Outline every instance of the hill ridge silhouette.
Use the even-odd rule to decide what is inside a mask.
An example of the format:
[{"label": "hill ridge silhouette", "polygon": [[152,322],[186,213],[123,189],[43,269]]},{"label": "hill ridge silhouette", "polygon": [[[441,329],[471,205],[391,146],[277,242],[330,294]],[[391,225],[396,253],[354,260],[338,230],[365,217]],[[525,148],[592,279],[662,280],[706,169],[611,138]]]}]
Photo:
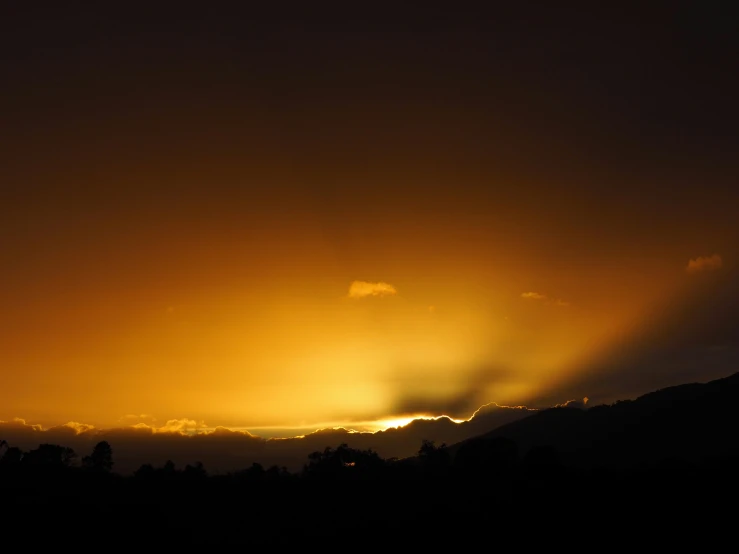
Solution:
[{"label": "hill ridge silhouette", "polygon": [[545,409],[521,419],[504,424],[481,435],[450,445],[450,454],[455,455],[462,445],[472,440],[505,438],[516,442],[522,454],[538,447],[553,447],[566,465],[590,467],[631,467],[669,463],[676,460],[691,464],[718,463],[721,459],[739,454],[739,443],[735,437],[734,430],[739,422],[739,411],[733,406],[739,406],[739,372],[728,376],[703,383],[695,382],[666,387],[643,394],[635,398],[586,408],[570,407],[557,407]]}]

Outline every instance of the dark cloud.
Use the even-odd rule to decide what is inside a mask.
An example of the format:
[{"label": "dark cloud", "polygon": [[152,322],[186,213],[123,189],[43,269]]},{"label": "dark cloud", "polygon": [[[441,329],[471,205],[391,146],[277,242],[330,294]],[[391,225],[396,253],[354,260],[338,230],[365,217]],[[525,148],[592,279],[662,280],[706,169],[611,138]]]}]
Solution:
[{"label": "dark cloud", "polygon": [[465,424],[469,436],[477,436],[486,433],[488,429],[494,429],[511,422],[524,418],[537,412],[538,410],[524,406],[502,406],[493,402],[480,407]]},{"label": "dark cloud", "polygon": [[394,405],[393,411],[402,414],[435,414],[440,413],[453,418],[460,418],[474,410],[476,405],[478,405],[475,401],[479,395],[475,392],[470,393],[466,392],[449,398],[439,398],[429,397],[422,394],[415,395],[410,393],[402,395]]},{"label": "dark cloud", "polygon": [[692,281],[681,296],[668,305],[652,311],[640,328],[634,329],[628,337],[612,346],[595,360],[574,373],[575,377],[552,389],[549,395],[536,400],[534,404],[551,405],[557,402],[556,398],[589,396],[591,405],[634,397],[656,389],[682,383],[707,381],[727,376],[739,370],[739,290],[736,286],[736,271],[726,267],[721,271],[706,273],[703,279]]},{"label": "dark cloud", "polygon": [[426,391],[425,383],[429,378],[419,371],[398,371],[393,378],[389,380],[391,385],[396,388],[396,399],[393,405],[391,412],[395,414],[443,414],[456,419],[466,419],[483,404],[490,401],[487,390],[496,384],[507,382],[514,377],[514,373],[507,368],[486,366],[464,371],[462,375],[447,373],[447,375],[453,375],[455,388],[462,382],[464,386],[455,394],[431,395],[425,392],[417,393],[411,391]]}]

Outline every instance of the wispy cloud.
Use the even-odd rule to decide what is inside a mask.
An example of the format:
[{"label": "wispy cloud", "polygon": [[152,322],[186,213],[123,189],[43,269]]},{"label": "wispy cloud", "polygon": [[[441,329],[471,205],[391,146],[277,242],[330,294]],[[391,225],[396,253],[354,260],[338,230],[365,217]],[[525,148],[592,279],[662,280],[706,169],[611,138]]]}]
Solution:
[{"label": "wispy cloud", "polygon": [[561,299],[555,298],[551,298],[547,295],[536,292],[525,292],[520,295],[523,300],[541,302],[559,307],[568,307],[570,303]]},{"label": "wispy cloud", "polygon": [[723,265],[723,261],[720,255],[714,254],[711,256],[702,256],[689,260],[686,270],[690,273],[719,270]]},{"label": "wispy cloud", "polygon": [[545,300],[547,299],[546,295],[541,294],[536,292],[525,292],[521,294],[521,298],[528,300]]},{"label": "wispy cloud", "polygon": [[348,297],[358,299],[373,296],[378,297],[398,294],[396,288],[389,283],[381,282],[353,281],[349,288]]},{"label": "wispy cloud", "polygon": [[156,421],[155,417],[149,414],[127,414],[120,418],[119,418],[118,422],[125,425],[133,425],[137,423],[144,423],[151,424]]}]

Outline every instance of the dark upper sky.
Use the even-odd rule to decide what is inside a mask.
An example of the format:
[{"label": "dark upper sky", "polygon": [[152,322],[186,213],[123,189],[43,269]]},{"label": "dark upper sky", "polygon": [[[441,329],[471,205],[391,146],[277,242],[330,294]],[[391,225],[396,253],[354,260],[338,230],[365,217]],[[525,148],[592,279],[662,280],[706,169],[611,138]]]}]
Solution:
[{"label": "dark upper sky", "polygon": [[[607,400],[675,380],[702,378],[700,354],[671,378],[667,366],[688,338],[728,353],[710,371],[728,373],[736,360],[736,298],[730,291],[737,247],[738,41],[737,17],[701,2],[658,5],[564,7],[551,3],[473,8],[306,6],[150,6],[59,3],[7,6],[0,9],[0,162],[3,199],[0,209],[4,367],[14,376],[4,417],[23,416],[49,422],[70,418],[108,425],[128,413],[160,411],[159,417],[203,417],[210,424],[253,425],[372,418],[415,411],[468,410],[480,401],[533,402],[587,394]],[[352,281],[389,282],[399,293],[355,308],[339,301]],[[717,255],[721,260],[711,285],[686,283],[688,260]],[[533,312],[530,304],[574,308],[565,316]],[[302,398],[309,383],[320,383],[320,402]],[[641,359],[662,370],[647,380],[640,376]],[[613,349],[628,353],[622,366],[613,361]],[[70,399],[50,401],[61,385]],[[294,413],[279,415],[298,396]],[[175,324],[159,319],[184,313]],[[422,321],[417,309],[440,322]]]},{"label": "dark upper sky", "polygon": [[223,7],[174,8],[76,9],[69,6],[4,8],[2,40],[5,109],[4,127],[14,131],[6,138],[23,157],[73,133],[77,148],[120,161],[116,148],[127,150],[142,145],[165,147],[158,155],[172,154],[161,141],[173,142],[191,154],[204,151],[226,157],[281,148],[301,167],[324,163],[329,155],[342,166],[366,163],[368,158],[409,165],[427,160],[429,151],[478,166],[492,161],[524,164],[531,172],[574,171],[611,164],[632,169],[660,168],[666,163],[695,171],[726,162],[735,144],[736,86],[736,18],[696,3],[657,9],[532,7],[490,8],[485,12],[444,9],[273,8],[229,10]]}]

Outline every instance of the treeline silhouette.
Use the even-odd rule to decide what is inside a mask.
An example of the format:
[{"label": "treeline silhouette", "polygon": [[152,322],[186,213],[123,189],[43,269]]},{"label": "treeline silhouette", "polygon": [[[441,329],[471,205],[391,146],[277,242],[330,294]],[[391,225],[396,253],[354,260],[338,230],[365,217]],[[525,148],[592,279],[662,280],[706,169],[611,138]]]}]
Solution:
[{"label": "treeline silhouette", "polygon": [[401,459],[396,458],[384,459],[371,449],[363,450],[351,448],[344,444],[311,453],[301,472],[291,472],[285,467],[272,466],[266,469],[258,462],[243,470],[210,476],[202,463],[188,464],[179,470],[171,460],[158,468],[149,463],[141,466],[130,476],[122,476],[112,472],[115,463],[111,445],[106,441],[99,442],[89,455],[79,458],[72,448],[53,444],[40,444],[38,448],[25,452],[16,447],[5,444],[5,452],[0,459],[0,481],[6,488],[21,483],[28,485],[49,477],[58,479],[60,484],[67,480],[95,480],[96,484],[108,482],[139,482],[143,483],[212,481],[229,482],[233,484],[304,480],[309,481],[328,480],[447,479],[458,478],[501,479],[511,472],[523,472],[528,476],[565,469],[552,446],[532,448],[524,457],[520,457],[515,442],[509,439],[480,437],[465,442],[459,447],[454,460],[446,443],[438,446],[432,441],[423,440],[416,457]]},{"label": "treeline silhouette", "polygon": [[105,535],[123,543],[174,545],[307,545],[316,540],[358,540],[367,545],[405,544],[428,548],[452,539],[464,542],[489,525],[553,525],[567,514],[593,529],[611,526],[622,509],[629,511],[629,528],[618,531],[623,535],[644,531],[653,511],[673,522],[691,516],[693,526],[710,512],[708,500],[735,490],[739,457],[727,457],[721,466],[704,466],[672,460],[631,469],[581,468],[564,465],[557,449],[546,444],[521,453],[513,440],[500,437],[478,437],[451,448],[424,440],[414,458],[384,459],[372,450],[357,450],[343,444],[312,453],[299,473],[275,466],[266,468],[257,463],[236,472],[212,475],[198,462],[178,469],[171,461],[157,468],[147,463],[127,477],[112,472],[115,462],[113,448],[104,440],[80,460],[70,448],[46,443],[27,453],[8,445],[0,462],[0,491],[4,505],[15,507],[8,521],[28,519],[51,530],[80,525],[89,533]]}]

